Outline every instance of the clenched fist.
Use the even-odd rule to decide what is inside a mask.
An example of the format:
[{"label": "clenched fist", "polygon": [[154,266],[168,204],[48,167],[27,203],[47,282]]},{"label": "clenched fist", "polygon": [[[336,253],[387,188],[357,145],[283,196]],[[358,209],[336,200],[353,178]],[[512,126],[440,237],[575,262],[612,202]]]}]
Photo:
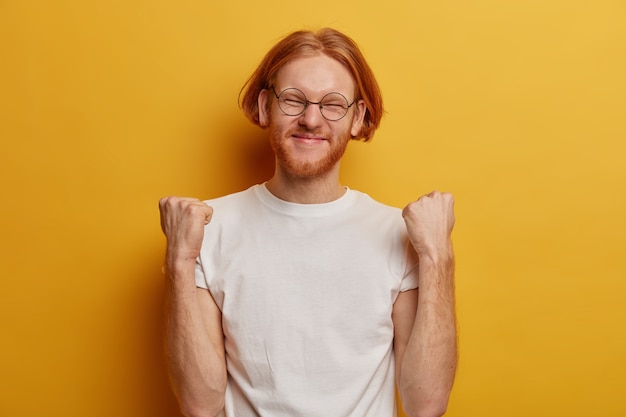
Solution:
[{"label": "clenched fist", "polygon": [[429,194],[421,197],[416,201],[409,204],[404,208],[402,214],[406,224],[410,240],[420,259],[429,258],[434,260],[443,257],[449,256],[452,250],[450,236],[455,222],[454,209],[454,200],[452,194],[434,191]]},{"label": "clenched fist", "polygon": [[167,257],[166,262],[169,265],[177,261],[194,261],[199,256],[204,234],[204,228],[211,220],[213,209],[202,201],[192,198],[170,197],[165,197],[159,200],[159,205],[161,221],[161,227],[167,239]]}]

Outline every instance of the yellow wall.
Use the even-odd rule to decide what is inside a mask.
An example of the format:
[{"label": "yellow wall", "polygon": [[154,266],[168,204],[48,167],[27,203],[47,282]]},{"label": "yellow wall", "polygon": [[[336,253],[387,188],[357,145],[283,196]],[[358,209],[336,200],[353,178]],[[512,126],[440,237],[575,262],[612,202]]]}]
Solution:
[{"label": "yellow wall", "polygon": [[236,106],[239,89],[265,51],[283,34],[301,27],[335,26],[357,38],[379,78],[389,112],[372,144],[352,143],[344,163],[343,182],[397,206],[435,188],[452,191],[457,198],[458,306],[462,358],[448,416],[514,417],[529,416],[626,416],[623,378],[626,371],[626,265],[626,5],[622,0],[468,1],[321,1],[287,4],[280,1],[53,1],[0,0],[0,268],[0,323],[0,416],[126,417],[179,415],[166,381],[160,351],[161,263],[164,241],[159,231],[157,201],[161,195],[178,194],[207,198],[241,189],[264,179],[271,171],[263,133],[246,122]]}]

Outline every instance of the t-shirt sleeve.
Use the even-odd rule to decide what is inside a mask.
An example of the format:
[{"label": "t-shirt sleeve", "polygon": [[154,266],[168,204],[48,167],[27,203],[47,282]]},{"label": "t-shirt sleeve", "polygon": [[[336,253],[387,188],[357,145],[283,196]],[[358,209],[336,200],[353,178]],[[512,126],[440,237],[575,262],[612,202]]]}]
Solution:
[{"label": "t-shirt sleeve", "polygon": [[405,245],[405,272],[402,279],[400,290],[402,292],[418,288],[419,284],[419,262],[417,254],[409,240],[407,238]]},{"label": "t-shirt sleeve", "polygon": [[199,258],[197,260],[196,258],[195,271],[195,282],[197,287],[205,289],[209,289],[209,287],[205,273],[201,262]]}]

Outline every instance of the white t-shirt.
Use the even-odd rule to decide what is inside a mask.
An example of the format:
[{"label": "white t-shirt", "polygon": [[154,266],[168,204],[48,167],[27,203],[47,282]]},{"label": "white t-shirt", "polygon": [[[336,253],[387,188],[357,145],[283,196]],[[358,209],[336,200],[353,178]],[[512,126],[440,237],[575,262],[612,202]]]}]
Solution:
[{"label": "white t-shirt", "polygon": [[396,417],[392,308],[399,292],[416,288],[418,284],[416,255],[410,245],[400,210],[377,202],[362,192],[349,190],[338,200],[322,204],[296,204],[277,199],[263,184],[254,186],[245,191],[207,201],[214,209],[212,220],[205,230],[205,236],[196,269],[196,286],[209,289],[221,311],[228,371],[225,411],[226,417]]}]

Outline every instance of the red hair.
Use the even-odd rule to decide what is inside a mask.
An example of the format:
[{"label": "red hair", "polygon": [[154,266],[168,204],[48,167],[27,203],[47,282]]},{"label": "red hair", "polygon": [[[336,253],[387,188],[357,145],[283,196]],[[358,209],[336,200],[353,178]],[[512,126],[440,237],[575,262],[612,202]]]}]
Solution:
[{"label": "red hair", "polygon": [[287,36],[277,43],[266,55],[256,70],[244,85],[241,92],[242,96],[240,105],[245,115],[255,124],[260,126],[259,121],[258,96],[262,90],[270,88],[280,70],[286,63],[295,58],[305,56],[325,55],[338,61],[351,73],[356,85],[355,99],[361,99],[365,102],[366,108],[363,126],[359,135],[352,138],[369,141],[378,127],[384,111],[381,93],[377,82],[372,71],[355,42],[344,34],[328,27],[317,31],[296,31]]}]

